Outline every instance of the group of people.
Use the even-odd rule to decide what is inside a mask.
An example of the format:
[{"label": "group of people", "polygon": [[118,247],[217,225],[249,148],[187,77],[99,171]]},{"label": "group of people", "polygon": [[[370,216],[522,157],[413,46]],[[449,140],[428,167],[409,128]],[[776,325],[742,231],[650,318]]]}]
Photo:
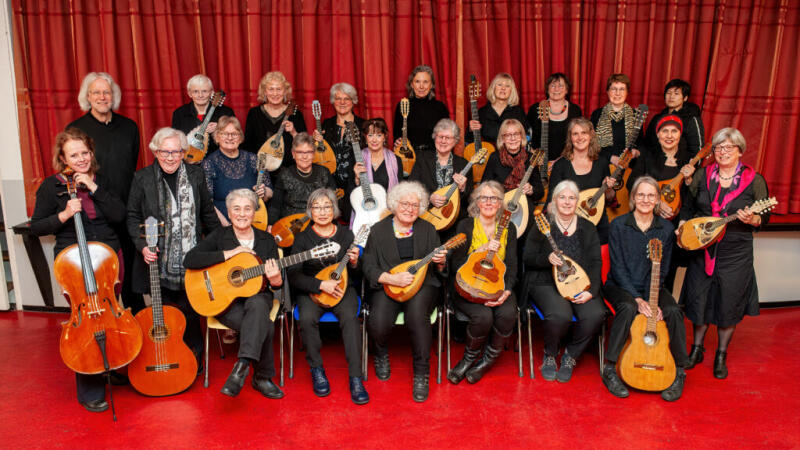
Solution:
[{"label": "group of people", "polygon": [[[394,142],[384,118],[362,119],[353,112],[359,98],[353,85],[337,82],[329,91],[335,114],[309,135],[302,112],[289,107],[293,88],[280,71],[267,73],[258,85],[259,104],[248,112],[244,129],[229,107],[216,107],[207,130],[212,139],[201,165],[186,164],[187,136],[205,120],[214,86],[208,76],[196,75],[186,83],[190,102],[174,111],[172,127],[160,128],[148,143],[156,161],[137,171],[139,132],[135,122],[116,113],[121,91],[109,74],[92,72],[83,80],[78,102],[87,113],[58,134],[52,160],[56,175],[46,178],[37,192],[31,227],[36,235],[56,235],[55,253],[76,242],[72,216],[82,211],[87,240],[105,242],[120,255],[122,301],[136,312],[146,307],[142,295],[150,292],[149,264],[157,262],[162,298],[178,307],[188,320],[184,340],[199,360],[203,349],[200,317],[190,307],[184,284],[185,270],[213,266],[245,251],[265,260],[265,291],[237,301],[217,319],[239,333],[239,355],[221,393],[236,397],[253,367],[252,387],[270,399],[284,396],[274,383],[273,326],[268,314],[276,290],[287,289],[299,311],[299,324],[315,394],[324,397],[331,391],[320,354],[319,318],[328,309],[336,315],[342,332],[352,402],[368,403],[361,365],[362,340],[358,319],[360,299],[369,307],[365,325],[374,351],[374,371],[379,381],[391,378],[387,341],[398,314],[403,311],[413,356],[413,399],[421,403],[429,397],[430,314],[447,291],[454,307],[468,317],[463,358],[446,374],[450,383],[478,382],[501,355],[520,309],[532,303],[544,317],[544,358],[540,369],[543,379],[568,382],[581,355],[609,314],[604,298],[614,310],[602,380],[613,396],[625,397],[630,394],[614,368],[636,313],[664,318],[678,375],[661,397],[671,402],[681,397],[686,372],[704,359],[703,340],[710,324],[716,326],[720,337],[712,371],[717,378],[727,377],[726,354],[736,325],[746,315],[758,315],[758,295],[753,266],[753,234],[770,216],[753,214],[747,206],[769,195],[764,178],[740,160],[747,147],[741,132],[727,127],[716,132],[712,139],[714,162],[701,169],[688,163],[703,145],[704,133],[698,107],[688,101],[690,87],[684,80],[671,80],[664,89],[666,108],[652,119],[646,133],[635,129],[633,108],[626,103],[631,81],[623,74],[612,74],[607,83],[609,102],[585,119],[579,106],[569,101],[571,82],[562,72],[551,75],[545,85],[546,98],[523,111],[513,77],[501,72],[490,82],[486,103],[468,126],[496,145],[479,181],[454,149],[464,136],[443,102],[435,98],[435,79],[431,67],[418,65],[408,77],[407,136],[418,157],[407,177],[400,159],[388,146],[398,143],[403,122],[399,103],[394,119]],[[278,245],[271,234],[252,225],[261,203],[267,205],[270,226],[290,214],[306,213],[311,225],[294,236],[294,244],[283,255],[303,252],[325,242],[337,242],[341,250],[332,260],[309,260],[284,272],[278,269]],[[505,262],[505,288],[499,298],[481,304],[470,301],[454,288],[454,274],[472,252],[489,250]],[[604,186],[619,187],[609,172],[625,149],[635,156],[629,181],[629,211],[610,222],[605,212],[596,226],[578,214],[581,191]],[[362,175],[386,189],[388,214],[372,225],[362,253],[349,226],[355,213],[346,195],[361,185]],[[702,251],[683,252],[674,245],[677,226],[695,216],[738,216],[718,243]],[[532,225],[520,234],[513,223],[500,230],[506,192],[519,188],[530,205],[546,198],[545,214],[560,252],[554,251],[544,234]],[[663,242],[662,281],[681,264],[688,267],[679,303],[672,296],[670,283],[658,287],[658,310],[648,307],[651,267],[645,251],[649,239]],[[591,286],[568,301],[558,292],[551,267],[563,264],[565,254],[587,272]],[[384,286],[408,287],[415,275],[391,270],[394,266],[433,255],[418,292],[402,303],[388,295]],[[421,217],[429,208],[441,208],[451,200],[435,191],[454,185],[462,205],[455,226],[440,230]],[[90,412],[107,409],[102,376],[77,374],[78,401]],[[279,131],[289,152],[276,172],[259,173],[256,151]],[[658,181],[683,173],[683,205],[677,213],[661,201]],[[322,268],[341,259],[351,274],[348,285],[315,277]],[[151,216],[165,223],[154,252],[140,235],[140,225]],[[316,143],[327,140],[337,157],[334,172],[313,163]],[[541,147],[543,123],[547,122],[549,165],[530,168],[530,149]],[[76,200],[62,194],[65,169],[70,168],[80,189]],[[322,292],[342,299],[334,308],[325,308],[311,298]],[[460,232],[467,244],[448,252],[440,244]],[[361,162],[355,163],[350,128],[360,130]],[[685,313],[694,325],[694,341],[688,353],[683,319]],[[608,278],[603,285],[601,247],[608,244],[610,259]],[[607,203],[615,204],[615,189],[606,190]],[[549,120],[542,121],[541,107],[545,106]],[[567,343],[558,361],[560,343]]]}]

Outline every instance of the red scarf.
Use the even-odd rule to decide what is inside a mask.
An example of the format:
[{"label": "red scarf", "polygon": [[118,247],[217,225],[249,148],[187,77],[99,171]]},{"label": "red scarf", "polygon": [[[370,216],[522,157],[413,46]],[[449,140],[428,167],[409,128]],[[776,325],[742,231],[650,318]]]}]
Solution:
[{"label": "red scarf", "polygon": [[527,159],[527,153],[521,148],[515,155],[511,155],[506,148],[504,144],[498,152],[499,158],[502,165],[506,167],[512,167],[512,171],[506,178],[503,184],[506,190],[509,190],[518,188],[525,171],[525,163]]}]

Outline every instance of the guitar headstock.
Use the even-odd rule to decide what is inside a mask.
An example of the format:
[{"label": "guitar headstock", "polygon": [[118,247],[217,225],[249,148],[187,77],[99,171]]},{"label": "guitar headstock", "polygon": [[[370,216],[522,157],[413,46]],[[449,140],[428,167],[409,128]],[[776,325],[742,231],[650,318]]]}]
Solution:
[{"label": "guitar headstock", "polygon": [[473,157],[470,162],[474,165],[478,164],[482,164],[485,162],[486,158],[488,155],[488,149],[481,147],[478,151]]},{"label": "guitar headstock", "polygon": [[775,207],[778,203],[776,197],[770,197],[755,202],[749,207],[750,211],[754,214],[763,214],[769,211]]},{"label": "guitar headstock", "polygon": [[620,156],[618,161],[616,165],[624,169],[628,168],[628,167],[630,163],[633,158],[633,155],[630,149],[626,149]]},{"label": "guitar headstock", "polygon": [[538,108],[538,116],[541,122],[548,122],[549,120],[550,108],[548,100],[544,100],[539,103]]},{"label": "guitar headstock", "polygon": [[647,247],[648,252],[648,256],[651,261],[655,263],[660,263],[662,258],[662,242],[658,239],[654,238],[649,241]]},{"label": "guitar headstock", "polygon": [[451,250],[460,246],[466,243],[466,235],[463,233],[459,233],[451,238],[445,242],[444,246],[447,250]]},{"label": "guitar headstock", "polygon": [[224,102],[226,98],[226,94],[224,91],[220,90],[215,93],[213,93],[210,101],[211,103],[215,108],[221,106]]},{"label": "guitar headstock", "polygon": [[354,121],[350,122],[346,122],[346,132],[348,137],[353,144],[360,144],[361,140],[361,132],[356,125]]},{"label": "guitar headstock", "polygon": [[480,98],[481,92],[481,87],[475,76],[476,75],[470,75],[469,92],[469,97],[470,101],[476,101]]},{"label": "guitar headstock", "polygon": [[317,100],[313,100],[312,103],[311,107],[313,116],[314,116],[315,120],[320,120],[321,118],[322,111],[320,102]]},{"label": "guitar headstock", "polygon": [[634,111],[634,129],[640,129],[644,123],[648,115],[649,111],[648,106],[644,104],[640,104]]},{"label": "guitar headstock", "polygon": [[149,248],[150,247],[157,247],[158,241],[159,236],[163,234],[161,230],[163,227],[164,223],[158,221],[154,216],[149,216],[145,221],[144,226],[144,237]]},{"label": "guitar headstock", "polygon": [[534,220],[538,229],[539,229],[541,233],[545,235],[550,234],[551,228],[549,223],[545,216],[541,213],[535,213],[534,216]]},{"label": "guitar headstock", "polygon": [[341,247],[339,244],[333,241],[328,241],[315,247],[310,250],[310,253],[313,258],[322,259],[335,256],[337,255]]},{"label": "guitar headstock", "polygon": [[408,116],[410,111],[410,103],[407,97],[400,100],[400,112],[403,118],[406,120]]},{"label": "guitar headstock", "polygon": [[370,225],[364,223],[360,228],[354,239],[353,244],[359,246],[363,247],[366,243],[370,232]]}]

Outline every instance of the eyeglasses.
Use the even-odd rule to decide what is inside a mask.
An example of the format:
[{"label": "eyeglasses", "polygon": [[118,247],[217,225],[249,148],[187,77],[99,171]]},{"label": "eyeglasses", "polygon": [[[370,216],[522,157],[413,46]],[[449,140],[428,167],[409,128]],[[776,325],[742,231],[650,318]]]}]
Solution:
[{"label": "eyeglasses", "polygon": [[734,151],[736,149],[738,149],[738,146],[730,144],[731,145],[717,145],[713,150],[717,153],[730,153]]},{"label": "eyeglasses", "polygon": [[510,132],[508,133],[504,133],[503,135],[504,139],[519,139],[522,137],[522,133],[518,132]]},{"label": "eyeglasses", "polygon": [[334,97],[334,102],[337,103],[348,103],[352,102],[352,99],[349,97]]},{"label": "eyeglasses", "polygon": [[293,153],[298,156],[305,156],[303,157],[313,156],[314,152],[313,150],[311,151],[298,151],[294,150]]},{"label": "eyeglasses", "polygon": [[333,210],[333,206],[331,205],[325,205],[323,206],[312,206],[311,209],[314,212],[318,212],[316,213],[323,212],[329,212]]},{"label": "eyeglasses", "polygon": [[557,199],[563,201],[569,200],[570,201],[576,201],[577,199],[578,198],[573,195],[563,195],[563,194],[557,196]]},{"label": "eyeglasses", "polygon": [[500,197],[494,196],[480,196],[477,198],[478,202],[491,204],[495,204],[499,203],[502,199]]},{"label": "eyeglasses", "polygon": [[637,193],[634,197],[638,200],[655,200],[658,196],[655,194],[650,193],[650,194],[641,193]]},{"label": "eyeglasses", "polygon": [[193,95],[197,95],[204,94],[202,95],[208,94],[212,91],[207,89],[199,90],[199,89],[197,90],[192,90],[188,92]]},{"label": "eyeglasses", "polygon": [[382,133],[369,133],[368,135],[367,133],[367,138],[372,139],[382,139],[386,136]]},{"label": "eyeglasses", "polygon": [[163,158],[168,158],[172,157],[177,158],[181,158],[182,156],[183,150],[177,150],[173,151],[167,150],[162,150],[160,148],[157,152],[158,156],[162,157]]},{"label": "eyeglasses", "polygon": [[443,141],[447,142],[455,140],[455,137],[451,136],[443,135],[439,134],[441,135],[437,135],[437,139]]},{"label": "eyeglasses", "polygon": [[226,132],[222,133],[218,133],[221,138],[236,138],[240,136],[240,133],[238,132],[233,132],[231,133]]},{"label": "eyeglasses", "polygon": [[562,82],[558,83],[556,82],[552,82],[549,87],[553,89],[565,89],[566,87],[566,85]]},{"label": "eyeglasses", "polygon": [[398,203],[398,207],[405,210],[412,211],[418,210],[420,206],[419,203],[409,202],[404,202],[402,201]]}]

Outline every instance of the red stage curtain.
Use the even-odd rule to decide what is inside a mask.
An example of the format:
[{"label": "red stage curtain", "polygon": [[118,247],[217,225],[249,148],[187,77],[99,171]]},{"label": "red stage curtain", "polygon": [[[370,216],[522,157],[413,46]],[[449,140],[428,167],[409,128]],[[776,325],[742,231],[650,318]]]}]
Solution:
[{"label": "red stage curtain", "polygon": [[[626,72],[633,81],[629,104],[647,103],[653,113],[663,108],[663,85],[675,76],[688,80],[694,88],[690,100],[702,105],[707,139],[722,126],[740,127],[749,144],[744,160],[766,176],[772,192],[780,201],[777,212],[800,213],[800,153],[794,148],[800,140],[800,81],[795,67],[800,57],[800,4],[786,0],[602,0],[598,1],[514,0],[351,0],[269,1],[176,0],[12,1],[18,97],[27,195],[31,206],[35,189],[50,172],[51,147],[55,134],[80,114],[76,98],[81,79],[89,71],[108,71],[123,88],[121,112],[139,123],[145,145],[158,127],[169,125],[173,108],[187,101],[184,85],[189,76],[205,72],[230,95],[227,101],[241,119],[255,102],[257,82],[266,71],[281,69],[293,85],[295,96],[311,126],[310,101],[321,99],[325,117],[334,113],[328,102],[328,87],[341,80],[355,85],[359,93],[358,114],[367,117],[383,116],[390,124],[394,106],[405,93],[404,87],[409,71],[420,62],[431,65],[436,73],[436,95],[444,100],[461,126],[468,120],[465,95],[468,76],[475,73],[485,89],[496,72],[507,71],[515,78],[525,108],[543,97],[544,81],[551,72],[565,71],[573,80],[572,98],[587,114],[606,102],[605,81],[611,72]],[[143,165],[153,160],[144,145],[139,162]]]}]

